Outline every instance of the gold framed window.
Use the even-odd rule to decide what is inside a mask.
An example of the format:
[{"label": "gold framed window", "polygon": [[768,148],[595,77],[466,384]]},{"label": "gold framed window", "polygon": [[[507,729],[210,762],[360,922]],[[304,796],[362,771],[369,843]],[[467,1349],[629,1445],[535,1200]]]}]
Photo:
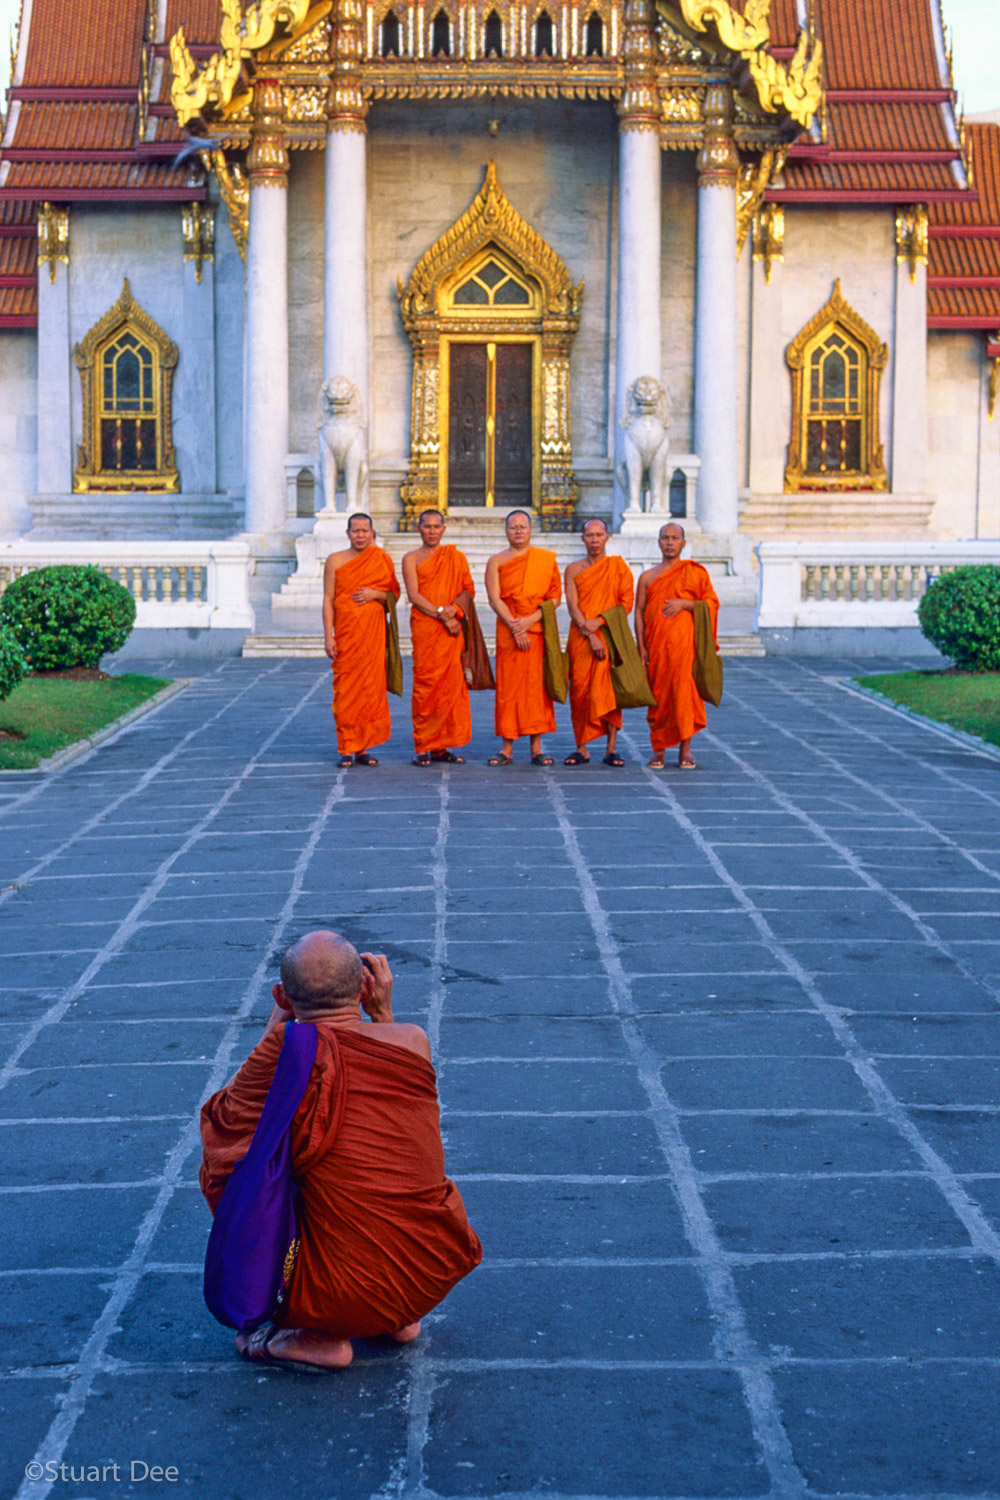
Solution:
[{"label": "gold framed window", "polygon": [[887,362],[887,347],[843,297],[838,279],[831,298],[787,348],[786,357],[793,379],[792,430],[785,476],[785,492],[809,490],[885,490],[888,482],[879,434],[879,406],[881,374]]},{"label": "gold framed window", "polygon": [[171,432],[171,402],[172,374],[178,358],[177,347],[132,298],[127,278],[120,298],[74,349],[74,360],[81,375],[83,428],[74,480],[74,491],[178,491],[179,483]]}]

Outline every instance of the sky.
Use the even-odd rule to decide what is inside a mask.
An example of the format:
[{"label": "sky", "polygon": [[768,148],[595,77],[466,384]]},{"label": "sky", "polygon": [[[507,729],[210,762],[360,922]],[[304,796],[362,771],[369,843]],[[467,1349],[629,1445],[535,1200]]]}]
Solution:
[{"label": "sky", "polygon": [[[946,25],[953,31],[956,84],[965,102],[966,113],[970,115],[985,111],[1000,110],[1000,71],[997,67],[997,58],[1000,53],[1000,3],[996,0],[943,0]],[[5,89],[9,80],[9,36],[19,14],[20,0],[0,0],[0,87]],[[892,0],[867,0],[873,16],[877,16],[879,7]]]}]

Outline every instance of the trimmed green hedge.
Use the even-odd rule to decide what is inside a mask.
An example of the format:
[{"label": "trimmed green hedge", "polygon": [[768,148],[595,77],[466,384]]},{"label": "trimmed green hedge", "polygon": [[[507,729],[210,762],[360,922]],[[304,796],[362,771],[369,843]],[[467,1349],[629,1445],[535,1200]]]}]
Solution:
[{"label": "trimmed green hedge", "polygon": [[964,566],[942,575],[929,588],[921,600],[918,609],[919,625],[926,638],[962,670],[979,671],[1000,671],[1000,566]]},{"label": "trimmed green hedge", "polygon": [[0,601],[0,620],[16,637],[33,671],[66,670],[76,667],[97,668],[103,655],[119,650],[124,645],[135,621],[136,607],[130,591],[93,566],[55,565],[26,573],[9,585]]},{"label": "trimmed green hedge", "polygon": [[18,641],[11,631],[0,623],[0,701],[6,698],[18,685],[27,671],[27,662],[23,651]]}]

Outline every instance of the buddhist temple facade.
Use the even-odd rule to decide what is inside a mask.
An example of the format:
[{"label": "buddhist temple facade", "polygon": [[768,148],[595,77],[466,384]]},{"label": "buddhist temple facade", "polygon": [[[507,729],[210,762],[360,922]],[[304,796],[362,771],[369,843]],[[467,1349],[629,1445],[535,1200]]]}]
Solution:
[{"label": "buddhist temple facade", "polygon": [[614,527],[614,547],[638,565],[654,560],[656,528],[673,515],[720,579],[733,630],[750,625],[757,543],[770,539],[968,540],[1000,537],[1000,127],[960,121],[939,0],[744,0],[380,0],[93,0],[69,13],[57,0],[24,0],[0,156],[0,539],[247,539],[257,609],[313,609],[323,555],[341,542],[345,508],[368,509],[392,551],[406,548],[419,510],[440,507],[472,556],[494,550],[505,510],[527,507],[558,550],[594,514]]}]

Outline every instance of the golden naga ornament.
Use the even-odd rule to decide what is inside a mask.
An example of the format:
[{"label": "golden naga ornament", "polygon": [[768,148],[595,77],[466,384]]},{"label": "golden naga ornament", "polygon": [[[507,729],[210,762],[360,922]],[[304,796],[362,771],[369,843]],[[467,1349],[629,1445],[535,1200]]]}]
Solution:
[{"label": "golden naga ornament", "polygon": [[259,0],[244,12],[239,0],[221,0],[223,16],[220,34],[221,49],[198,70],[187,46],[183,26],[171,37],[169,47],[173,76],[171,102],[180,125],[184,126],[208,105],[222,111],[230,104],[243,68],[243,60],[272,43],[279,28],[289,33],[300,32],[312,8],[310,0]]},{"label": "golden naga ornament", "polygon": [[682,33],[692,37],[715,37],[724,50],[736,54],[746,61],[761,106],[770,113],[785,112],[803,128],[810,126],[822,101],[823,93],[821,80],[823,52],[821,41],[804,30],[800,32],[795,52],[787,67],[776,59],[767,49],[771,40],[769,22],[770,0],[748,0],[743,15],[724,0],[657,0],[658,9],[668,22],[679,23]]}]

